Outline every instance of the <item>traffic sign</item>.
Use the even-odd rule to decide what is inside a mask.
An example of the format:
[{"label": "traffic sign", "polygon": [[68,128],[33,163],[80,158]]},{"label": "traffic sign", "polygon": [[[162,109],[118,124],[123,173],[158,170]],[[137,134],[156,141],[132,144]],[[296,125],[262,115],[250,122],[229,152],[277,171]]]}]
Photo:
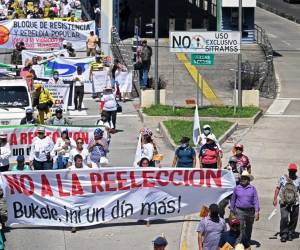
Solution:
[{"label": "traffic sign", "polygon": [[214,65],[214,54],[191,54],[191,64],[195,66],[203,66]]}]

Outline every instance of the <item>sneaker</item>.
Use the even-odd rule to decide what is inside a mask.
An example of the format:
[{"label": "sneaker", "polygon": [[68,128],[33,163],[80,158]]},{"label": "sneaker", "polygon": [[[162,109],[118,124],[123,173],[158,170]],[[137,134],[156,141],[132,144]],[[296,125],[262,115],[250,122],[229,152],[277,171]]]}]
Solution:
[{"label": "sneaker", "polygon": [[287,240],[286,236],[282,236],[280,240],[282,242],[286,242]]}]

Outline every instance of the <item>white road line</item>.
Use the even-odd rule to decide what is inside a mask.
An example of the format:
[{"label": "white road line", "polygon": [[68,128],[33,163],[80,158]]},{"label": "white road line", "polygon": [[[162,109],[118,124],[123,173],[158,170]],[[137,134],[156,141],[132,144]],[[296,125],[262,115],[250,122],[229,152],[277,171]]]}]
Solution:
[{"label": "white road line", "polygon": [[300,115],[283,115],[269,114],[265,114],[264,117],[279,118],[300,118]]},{"label": "white road line", "polygon": [[269,108],[266,112],[267,115],[282,115],[291,101],[289,100],[285,100],[275,99],[271,106]]},{"label": "white road line", "polygon": [[276,98],[279,100],[285,100],[296,101],[300,101],[300,98],[298,97],[284,97],[280,98]]},{"label": "white road line", "polygon": [[284,40],[281,41],[288,46],[290,46],[292,45],[288,42]]},{"label": "white road line", "polygon": [[271,33],[268,33],[269,37],[273,38],[277,38],[277,36]]}]

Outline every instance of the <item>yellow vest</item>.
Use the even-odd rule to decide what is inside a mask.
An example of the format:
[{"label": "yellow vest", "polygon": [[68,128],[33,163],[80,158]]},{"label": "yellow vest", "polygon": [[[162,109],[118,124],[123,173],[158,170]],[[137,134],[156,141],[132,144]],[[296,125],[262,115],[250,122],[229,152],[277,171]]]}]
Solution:
[{"label": "yellow vest", "polygon": [[92,62],[91,65],[91,70],[94,71],[103,71],[103,64],[102,63]]},{"label": "yellow vest", "polygon": [[48,101],[52,101],[54,104],[54,99],[52,95],[50,93],[48,89],[45,89],[41,91],[39,98],[39,102],[40,104],[43,103],[47,103]]}]

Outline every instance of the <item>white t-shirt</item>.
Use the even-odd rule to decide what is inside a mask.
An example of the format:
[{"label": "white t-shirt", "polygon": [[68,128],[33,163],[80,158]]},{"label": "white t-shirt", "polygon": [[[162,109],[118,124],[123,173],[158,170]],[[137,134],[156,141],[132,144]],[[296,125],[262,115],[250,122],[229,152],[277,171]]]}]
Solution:
[{"label": "white t-shirt", "polygon": [[67,168],[71,170],[85,169],[91,169],[89,167],[83,164],[83,167],[81,168],[76,168],[75,165],[73,165]]},{"label": "white t-shirt", "polygon": [[142,154],[141,158],[146,158],[150,161],[152,160],[154,152],[154,147],[152,143],[147,143],[143,145],[142,148]]},{"label": "white t-shirt", "polygon": [[83,160],[83,165],[85,166],[89,166],[87,165],[92,163],[91,162],[88,150],[84,148],[81,152],[76,149],[78,148],[75,148],[71,150],[69,154],[69,158],[68,162],[74,164],[74,157],[78,154],[82,156]]},{"label": "white t-shirt", "polygon": [[76,74],[73,79],[73,80],[75,84],[75,86],[83,86],[84,85],[83,76],[84,75],[80,75]]},{"label": "white t-shirt", "polygon": [[102,98],[101,97],[101,101],[104,101],[104,106],[103,110],[106,111],[116,111],[117,109],[117,104],[116,99],[114,94],[104,94]]}]

